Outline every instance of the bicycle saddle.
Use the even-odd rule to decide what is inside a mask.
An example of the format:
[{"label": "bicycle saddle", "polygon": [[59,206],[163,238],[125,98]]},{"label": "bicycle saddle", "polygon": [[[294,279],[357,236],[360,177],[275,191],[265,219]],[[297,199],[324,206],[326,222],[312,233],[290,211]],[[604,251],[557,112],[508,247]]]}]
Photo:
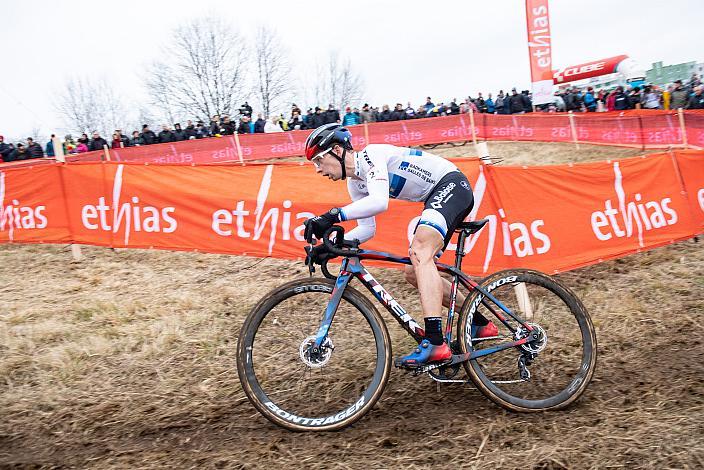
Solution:
[{"label": "bicycle saddle", "polygon": [[488,219],[483,219],[476,221],[462,222],[457,226],[456,231],[466,231],[468,235],[475,233],[482,229],[482,228],[488,221]]}]

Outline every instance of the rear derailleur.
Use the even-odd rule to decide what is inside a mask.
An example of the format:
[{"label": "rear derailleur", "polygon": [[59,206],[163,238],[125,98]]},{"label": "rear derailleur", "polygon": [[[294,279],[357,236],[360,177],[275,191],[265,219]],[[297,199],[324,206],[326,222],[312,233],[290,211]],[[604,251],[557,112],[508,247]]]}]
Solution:
[{"label": "rear derailleur", "polygon": [[533,363],[533,361],[538,355],[533,353],[527,352],[523,352],[518,359],[518,367],[520,379],[524,381],[529,381],[531,377],[530,369],[529,371],[528,367]]}]

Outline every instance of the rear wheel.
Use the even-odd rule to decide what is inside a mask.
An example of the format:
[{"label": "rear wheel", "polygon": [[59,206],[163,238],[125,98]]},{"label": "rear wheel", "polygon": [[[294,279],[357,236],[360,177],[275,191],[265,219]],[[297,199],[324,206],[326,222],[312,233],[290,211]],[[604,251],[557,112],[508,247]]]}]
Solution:
[{"label": "rear wheel", "polygon": [[[597,355],[596,335],[590,318],[583,304],[571,291],[556,280],[542,273],[526,270],[508,270],[493,274],[479,284],[509,310],[533,326],[538,339],[532,343],[496,352],[467,361],[464,366],[473,383],[492,401],[509,410],[525,412],[562,409],[574,402],[584,393],[594,373]],[[468,352],[488,352],[500,344],[510,342],[528,335],[517,322],[503,312],[499,307],[480,292],[476,291],[465,301],[458,322],[458,336],[461,350]],[[499,331],[496,337],[485,339],[472,338],[471,320],[479,313],[493,321]],[[517,332],[511,330],[497,319],[492,310],[500,313]]]},{"label": "rear wheel", "polygon": [[278,425],[294,431],[316,431],[340,429],[353,423],[369,411],[381,395],[389,375],[391,360],[390,340],[385,326],[377,311],[367,298],[351,287],[347,286],[320,352],[313,355],[311,347],[314,342],[335,282],[328,279],[303,279],[285,284],[266,295],[250,312],[241,330],[238,345],[238,374],[246,395],[255,407],[268,419]]}]

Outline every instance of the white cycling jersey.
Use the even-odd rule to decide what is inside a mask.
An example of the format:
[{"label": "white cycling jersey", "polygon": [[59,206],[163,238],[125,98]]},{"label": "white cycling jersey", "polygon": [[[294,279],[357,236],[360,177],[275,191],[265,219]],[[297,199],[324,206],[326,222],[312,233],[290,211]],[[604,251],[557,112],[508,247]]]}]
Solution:
[{"label": "white cycling jersey", "polygon": [[454,164],[441,157],[415,149],[384,144],[370,144],[363,150],[354,154],[355,172],[347,178],[348,191],[353,202],[341,209],[341,220],[358,220],[358,226],[345,235],[346,240],[357,239],[363,242],[370,239],[374,235],[376,226],[374,215],[387,210],[389,198],[411,201],[424,201],[439,181],[447,174],[458,170]]}]

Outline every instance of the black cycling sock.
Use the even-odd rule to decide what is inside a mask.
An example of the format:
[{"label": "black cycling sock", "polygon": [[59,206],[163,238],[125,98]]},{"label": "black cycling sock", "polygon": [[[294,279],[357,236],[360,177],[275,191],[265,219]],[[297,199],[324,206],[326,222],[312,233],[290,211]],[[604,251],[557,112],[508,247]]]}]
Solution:
[{"label": "black cycling sock", "polygon": [[424,317],[425,327],[425,338],[429,340],[432,345],[440,345],[443,343],[442,326],[442,321],[441,317]]},{"label": "black cycling sock", "polygon": [[481,327],[486,326],[490,321],[480,313],[477,312],[473,317],[472,321],[472,325],[475,325]]}]

